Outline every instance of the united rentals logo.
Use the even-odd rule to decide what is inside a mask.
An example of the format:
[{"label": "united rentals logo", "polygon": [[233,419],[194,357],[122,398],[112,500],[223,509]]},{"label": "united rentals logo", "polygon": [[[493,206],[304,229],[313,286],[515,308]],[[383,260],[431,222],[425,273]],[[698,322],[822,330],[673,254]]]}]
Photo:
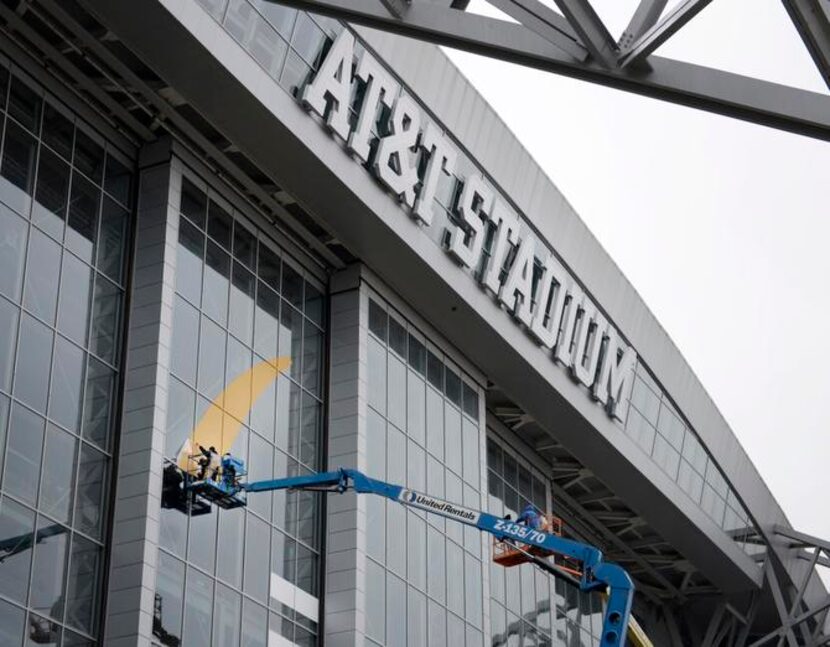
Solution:
[{"label": "united rentals logo", "polygon": [[408,489],[404,489],[399,496],[399,501],[411,506],[434,512],[453,519],[472,525],[476,525],[480,517],[480,512],[475,511],[452,504]]},{"label": "united rentals logo", "polygon": [[[587,388],[595,400],[603,404],[610,415],[620,419],[637,355],[545,244],[513,210],[495,187],[480,172],[472,171],[463,181],[463,189],[456,192],[455,221],[447,223],[443,248],[462,268],[467,268],[555,362],[569,370],[572,377]],[[305,87],[299,97],[304,108],[318,115],[358,163],[365,164],[386,188],[396,196],[409,215],[424,228],[432,226],[432,207],[441,180],[451,177],[456,170],[458,150],[447,134],[431,120],[425,119],[418,104],[371,54],[364,50],[355,62],[355,37],[348,29],[344,29],[333,43],[312,80]],[[351,121],[350,104],[353,96],[362,96],[355,121]],[[386,124],[378,124],[378,115],[385,115]],[[492,237],[489,249],[485,249],[485,238]]]}]

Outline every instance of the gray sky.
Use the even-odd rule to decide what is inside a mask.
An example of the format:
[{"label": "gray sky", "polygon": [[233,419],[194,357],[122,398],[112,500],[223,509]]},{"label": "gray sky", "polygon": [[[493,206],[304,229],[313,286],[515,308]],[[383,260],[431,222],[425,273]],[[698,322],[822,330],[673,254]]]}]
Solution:
[{"label": "gray sky", "polygon": [[[826,497],[830,489],[830,273],[829,144],[464,53],[448,53],[493,106],[577,210],[662,323],[725,416],[793,524],[799,530],[830,539],[830,516]],[[818,91],[827,92],[779,0],[717,0],[658,50],[657,54]],[[637,0],[592,0],[616,38],[637,6]],[[496,15],[482,0],[472,0],[470,10]]]}]

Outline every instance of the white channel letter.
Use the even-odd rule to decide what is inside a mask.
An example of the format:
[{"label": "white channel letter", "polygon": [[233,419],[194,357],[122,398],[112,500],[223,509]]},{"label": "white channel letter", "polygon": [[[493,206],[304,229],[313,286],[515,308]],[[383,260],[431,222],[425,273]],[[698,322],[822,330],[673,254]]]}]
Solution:
[{"label": "white channel letter", "polygon": [[351,74],[354,46],[354,36],[345,28],[336,39],[312,82],[305,87],[302,93],[302,103],[308,108],[324,118],[328,127],[345,141],[349,136],[348,112],[351,93]]},{"label": "white channel letter", "polygon": [[577,315],[582,308],[585,297],[581,289],[575,285],[571,285],[569,291],[568,297],[562,317],[561,330],[557,344],[554,358],[568,368],[573,360],[572,346],[576,330]]},{"label": "white channel letter", "polygon": [[450,175],[454,172],[457,155],[457,151],[437,126],[430,122],[422,134],[420,146],[425,150],[429,157],[424,176],[412,215],[428,226],[432,223],[432,204],[437,188],[440,174]]},{"label": "white channel letter", "polygon": [[594,385],[593,394],[596,399],[605,405],[609,413],[618,420],[623,421],[618,407],[627,393],[626,386],[632,375],[637,356],[633,348],[628,346],[621,350],[618,334],[614,327],[609,325],[607,330],[605,347],[599,376]]},{"label": "white channel letter", "polygon": [[573,362],[571,369],[575,378],[584,385],[590,389],[593,385],[596,377],[602,343],[608,323],[603,316],[599,314],[594,304],[586,305],[579,324],[579,330],[576,337]]},{"label": "white channel letter", "polygon": [[480,258],[484,237],[483,233],[484,225],[482,218],[486,218],[488,213],[492,211],[493,197],[493,191],[487,187],[481,174],[472,174],[465,180],[462,192],[458,202],[458,213],[464,226],[449,226],[450,239],[447,252],[465,267],[475,268]]},{"label": "white channel letter", "polygon": [[420,110],[412,98],[402,93],[396,100],[389,122],[391,134],[380,139],[373,166],[375,172],[382,182],[406,204],[411,208],[415,200],[415,187],[418,181],[416,165],[411,162],[410,153],[417,141],[420,123]]},{"label": "white channel letter", "polygon": [[531,322],[531,308],[533,279],[535,255],[535,239],[528,234],[522,239],[500,294],[499,299],[518,320],[529,327]]},{"label": "white channel letter", "polygon": [[554,348],[559,330],[569,277],[561,265],[551,253],[543,263],[543,274],[538,286],[536,303],[529,331],[539,344],[548,349]]},{"label": "white channel letter", "polygon": [[500,276],[503,265],[510,246],[518,244],[518,236],[519,222],[517,218],[501,199],[495,198],[493,207],[489,218],[497,228],[492,246],[488,267],[484,270],[482,283],[495,295],[500,294]]},{"label": "white channel letter", "polygon": [[348,138],[347,148],[364,163],[368,162],[371,149],[371,142],[374,136],[372,130],[376,123],[378,115],[378,109],[381,104],[391,108],[398,90],[399,86],[376,59],[365,51],[359,61],[354,75],[361,79],[366,85],[357,124],[355,129]]}]

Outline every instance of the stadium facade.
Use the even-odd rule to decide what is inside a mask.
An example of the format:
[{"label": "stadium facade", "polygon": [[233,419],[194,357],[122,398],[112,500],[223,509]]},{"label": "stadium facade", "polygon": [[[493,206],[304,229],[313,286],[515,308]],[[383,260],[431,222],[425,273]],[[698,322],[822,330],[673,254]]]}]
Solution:
[{"label": "stadium facade", "polygon": [[[634,614],[656,645],[746,645],[782,624],[782,613],[816,610],[828,597],[810,559],[781,534],[791,526],[704,388],[645,304],[552,183],[472,86],[438,48],[257,0],[4,0],[0,5],[0,106],[3,125],[0,174],[0,644],[69,646],[496,645],[597,645],[603,600],[525,565],[508,569],[491,563],[491,540],[472,529],[377,498],[286,492],[251,495],[248,508],[195,516],[162,506],[162,466],[201,432],[247,462],[250,479],[297,475],[346,465],[469,508],[514,515],[528,502],[563,518],[565,534],[597,546],[629,571],[637,585]],[[823,634],[812,618],[784,638],[801,645]],[[280,367],[262,384],[246,377],[263,365]]]}]

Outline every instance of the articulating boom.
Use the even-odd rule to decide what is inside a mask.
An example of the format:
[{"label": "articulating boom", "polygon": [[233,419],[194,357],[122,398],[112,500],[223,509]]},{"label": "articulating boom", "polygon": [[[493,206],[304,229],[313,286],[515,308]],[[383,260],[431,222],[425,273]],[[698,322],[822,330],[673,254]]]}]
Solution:
[{"label": "articulating boom", "polygon": [[[601,640],[601,647],[624,647],[634,591],[633,582],[625,570],[617,564],[603,562],[602,552],[595,547],[547,533],[484,512],[471,510],[409,489],[370,478],[356,470],[342,468],[336,471],[303,476],[239,484],[238,489],[248,493],[285,489],[323,491],[342,493],[350,491],[380,495],[405,505],[443,516],[490,533],[501,541],[516,542],[568,557],[581,563],[581,576],[577,583],[583,591],[606,591],[608,595]],[[558,576],[557,569],[551,567],[546,569]],[[542,560],[533,559],[534,563],[543,567]]]}]

